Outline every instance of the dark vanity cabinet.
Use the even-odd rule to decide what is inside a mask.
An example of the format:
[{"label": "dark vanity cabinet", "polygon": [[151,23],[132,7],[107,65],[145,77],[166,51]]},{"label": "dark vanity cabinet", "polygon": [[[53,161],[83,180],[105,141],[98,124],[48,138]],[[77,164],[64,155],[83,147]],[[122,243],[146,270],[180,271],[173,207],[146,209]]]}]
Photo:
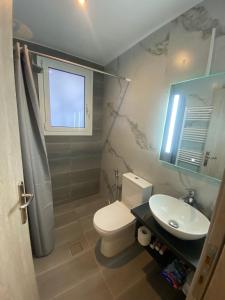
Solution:
[{"label": "dark vanity cabinet", "polygon": [[156,238],[158,238],[161,243],[166,245],[168,250],[164,255],[161,255],[154,250],[153,250],[148,246],[144,248],[156,259],[156,260],[162,267],[168,264],[172,260],[176,257],[180,259],[186,263],[191,269],[195,270],[197,266],[202,250],[204,243],[205,238],[200,239],[192,241],[184,240],[179,239],[173,236],[166,231],[157,223],[153,217],[148,203],[145,203],[131,210],[132,214],[136,217],[137,221],[137,228],[143,225],[147,227]]}]

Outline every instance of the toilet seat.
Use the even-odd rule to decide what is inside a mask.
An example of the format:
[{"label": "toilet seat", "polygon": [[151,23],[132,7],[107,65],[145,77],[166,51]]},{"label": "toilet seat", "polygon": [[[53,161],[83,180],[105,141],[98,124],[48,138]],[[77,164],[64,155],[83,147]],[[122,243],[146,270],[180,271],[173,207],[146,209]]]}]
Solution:
[{"label": "toilet seat", "polygon": [[107,234],[114,233],[120,230],[129,225],[133,222],[135,221],[135,217],[131,214],[130,210],[121,202],[117,200],[113,203],[107,206],[102,208],[95,213],[93,222],[95,227],[100,231]]}]

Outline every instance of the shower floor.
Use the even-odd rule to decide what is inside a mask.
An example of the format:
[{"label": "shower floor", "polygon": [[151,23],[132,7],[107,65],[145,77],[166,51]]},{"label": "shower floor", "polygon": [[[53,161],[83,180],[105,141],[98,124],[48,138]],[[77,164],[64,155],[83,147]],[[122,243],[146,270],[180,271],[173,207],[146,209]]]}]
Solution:
[{"label": "shower floor", "polygon": [[102,256],[99,251],[99,237],[95,231],[92,224],[93,214],[100,208],[107,204],[100,195],[95,195],[90,197],[74,201],[70,203],[55,207],[55,230],[56,244],[55,249],[48,257],[42,258],[34,258],[34,264],[39,290],[41,300],[48,300],[52,299],[59,300],[134,300],[132,299],[145,300],[149,299],[154,300],[162,299],[167,300],[173,300],[184,299],[184,297],[169,287],[165,281],[160,276],[160,269],[151,256],[138,245],[134,245],[127,250],[112,259],[108,259]]}]

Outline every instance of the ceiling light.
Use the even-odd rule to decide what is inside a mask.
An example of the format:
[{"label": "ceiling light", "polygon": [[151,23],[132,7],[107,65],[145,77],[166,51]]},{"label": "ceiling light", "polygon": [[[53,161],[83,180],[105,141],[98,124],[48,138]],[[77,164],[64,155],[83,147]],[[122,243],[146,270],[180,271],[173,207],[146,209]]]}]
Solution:
[{"label": "ceiling light", "polygon": [[78,0],[78,3],[82,6],[84,6],[86,2],[86,0]]},{"label": "ceiling light", "polygon": [[181,68],[185,68],[189,66],[191,62],[191,56],[188,52],[184,51],[182,51],[178,53],[177,54],[175,58],[175,63],[177,67]]}]

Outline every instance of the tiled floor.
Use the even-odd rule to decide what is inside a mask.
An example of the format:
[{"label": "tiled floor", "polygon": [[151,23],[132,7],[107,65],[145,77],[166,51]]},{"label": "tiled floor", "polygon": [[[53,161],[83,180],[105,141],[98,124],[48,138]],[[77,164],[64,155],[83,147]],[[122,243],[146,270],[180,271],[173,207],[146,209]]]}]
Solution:
[{"label": "tiled floor", "polygon": [[160,269],[152,258],[136,244],[112,259],[108,259],[102,256],[99,251],[99,238],[93,227],[92,222],[93,215],[96,210],[105,205],[105,201],[98,195],[75,201],[74,202],[55,208],[55,223],[56,247],[52,254],[47,257],[39,259],[34,259],[35,267],[41,300],[48,300],[52,299],[59,300],[148,300],[173,300],[184,299],[175,293],[160,276]]}]

